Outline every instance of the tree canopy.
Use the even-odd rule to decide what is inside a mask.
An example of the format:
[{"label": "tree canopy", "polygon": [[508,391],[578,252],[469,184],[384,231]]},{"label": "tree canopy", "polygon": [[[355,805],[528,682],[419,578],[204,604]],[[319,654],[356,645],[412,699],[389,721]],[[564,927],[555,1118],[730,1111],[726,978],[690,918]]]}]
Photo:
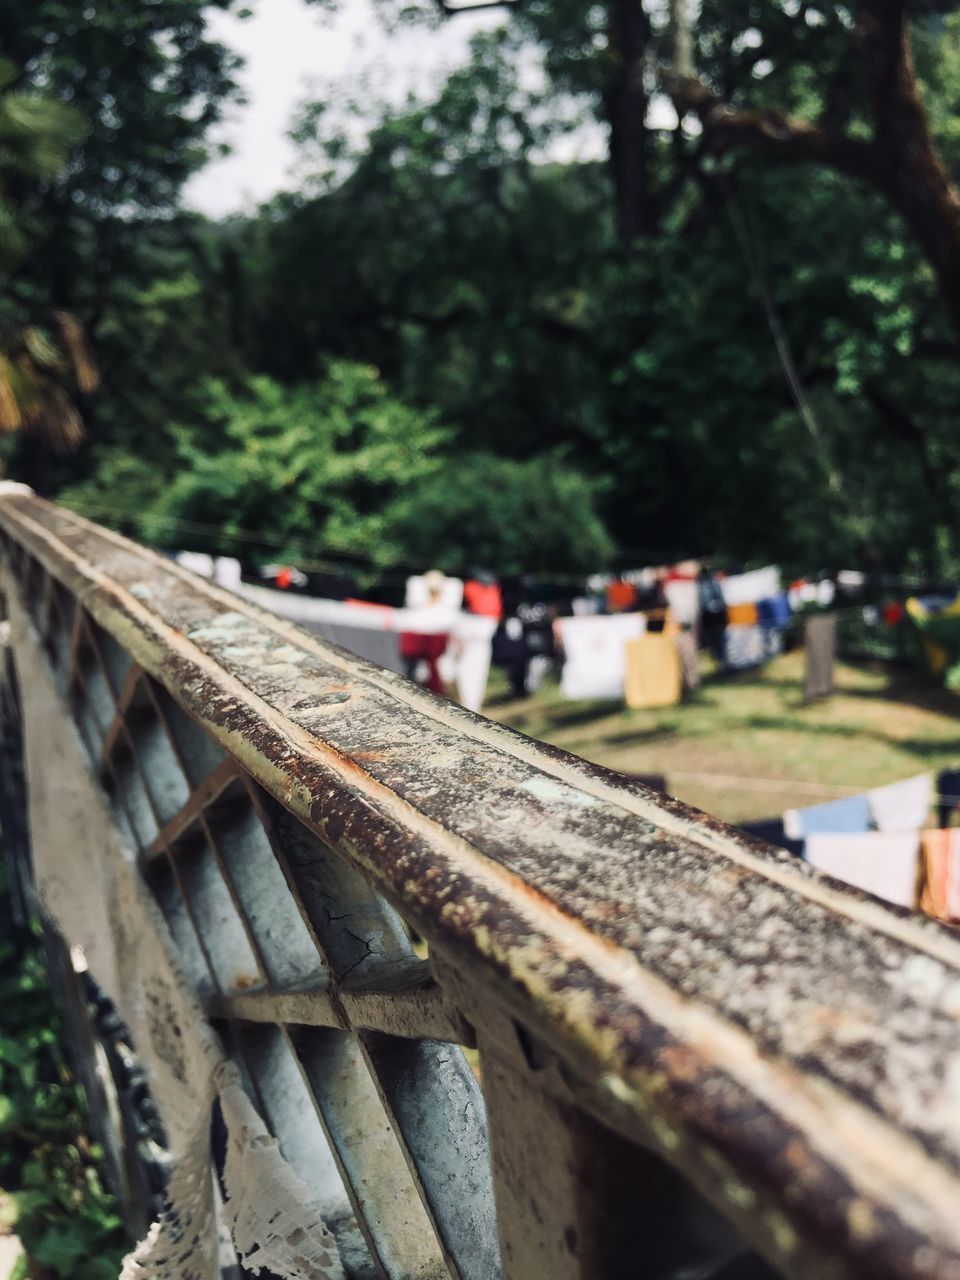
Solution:
[{"label": "tree canopy", "polygon": [[[695,13],[684,6],[520,0],[432,90],[396,106],[378,104],[358,85],[304,104],[292,128],[308,176],[255,213],[214,222],[178,208],[178,192],[209,146],[209,130],[235,92],[233,58],[205,33],[203,2],[99,0],[80,23],[74,7],[48,1],[0,5],[0,28],[31,85],[77,105],[91,128],[61,179],[22,181],[18,200],[56,229],[6,290],[28,319],[40,307],[70,308],[87,325],[104,375],[82,450],[47,467],[48,488],[103,511],[136,512],[143,533],[163,544],[201,525],[264,535],[263,555],[323,542],[368,557],[371,564],[489,562],[489,568],[602,568],[682,554],[952,574],[960,565],[954,518],[958,482],[956,296],[949,283],[949,216],[939,221],[946,257],[938,257],[903,193],[911,154],[948,197],[959,160],[960,15],[932,5],[826,4],[705,0]],[[904,93],[881,104],[864,42],[872,21],[893,52],[885,70]],[[915,131],[883,180],[841,159],[847,151],[874,165],[892,127]]]}]

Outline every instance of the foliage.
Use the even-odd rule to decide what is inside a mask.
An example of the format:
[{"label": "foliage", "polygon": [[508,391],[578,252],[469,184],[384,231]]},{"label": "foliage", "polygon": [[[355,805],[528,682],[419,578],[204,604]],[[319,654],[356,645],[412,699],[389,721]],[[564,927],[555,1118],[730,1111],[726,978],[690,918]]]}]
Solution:
[{"label": "foliage", "polygon": [[433,414],[412,409],[389,392],[374,367],[334,359],[317,381],[288,387],[261,375],[237,391],[217,380],[208,382],[199,420],[173,427],[178,450],[166,478],[151,478],[149,466],[115,450],[103,456],[104,467],[83,484],[63,493],[64,500],[92,511],[103,509],[108,516],[136,514],[135,507],[117,508],[113,494],[136,484],[143,499],[153,484],[156,497],[141,527],[146,538],[168,544],[184,526],[193,544],[223,550],[222,539],[263,531],[275,548],[302,556],[304,549],[340,551],[367,561],[397,553],[388,540],[388,509],[391,501],[436,470],[445,436]]},{"label": "foliage", "polygon": [[[952,417],[959,392],[956,350],[933,275],[899,219],[880,196],[827,169],[774,168],[759,153],[706,154],[697,130],[674,125],[652,98],[643,149],[656,217],[628,254],[619,242],[611,164],[573,158],[607,116],[621,50],[612,41],[618,4],[526,0],[501,27],[474,40],[472,58],[420,98],[384,107],[360,84],[305,105],[294,130],[313,176],[251,216],[212,224],[192,214],[146,219],[177,187],[172,173],[120,219],[109,195],[103,100],[92,111],[98,138],[68,182],[101,192],[72,211],[70,287],[88,313],[109,388],[93,408],[90,442],[52,472],[71,498],[109,519],[130,516],[156,541],[217,542],[194,525],[251,530],[294,553],[333,544],[385,564],[394,556],[469,556],[469,534],[441,511],[442,477],[471,476],[469,487],[445,483],[451,501],[482,527],[484,554],[512,564],[523,502],[469,497],[480,457],[510,492],[533,492],[545,467],[581,477],[584,523],[545,557],[603,561],[612,537],[622,563],[692,552],[829,567],[856,560],[892,571],[948,572],[960,559],[953,516],[960,464]],[[698,72],[740,111],[773,109],[866,130],[858,98],[843,95],[850,41],[843,5],[826,5],[819,21],[786,0],[768,6],[703,0],[696,23]],[[324,369],[357,364],[380,370],[376,386],[405,411],[389,417],[399,473],[360,451],[305,424],[329,414]],[[960,27],[951,17],[916,28],[917,61],[935,132],[948,161],[958,161],[954,126]],[[66,33],[61,6],[43,0],[63,78],[72,58],[90,94],[93,32]],[[194,53],[157,35],[173,11],[159,3],[135,34],[136,62],[164,48],[177,66]],[[190,66],[213,66],[201,115],[208,125],[229,98],[230,61],[211,48]],[[445,425],[446,437],[403,450],[408,414]],[[778,322],[805,406],[800,415],[770,325]],[[179,166],[205,131],[181,120],[176,150]],[[130,0],[109,0],[102,11],[129,36]],[[331,456],[354,455],[341,486],[325,487]],[[202,44],[201,4],[187,0],[184,20]],[[663,49],[664,23],[653,13],[651,49]],[[142,91],[117,68],[128,107]],[[31,288],[53,289],[47,257]],[[123,147],[141,146],[128,111]]]},{"label": "foliage", "polygon": [[126,1246],[113,1198],[102,1187],[95,1163],[97,1153],[84,1134],[84,1095],[64,1062],[58,1041],[59,1021],[48,981],[38,931],[16,934],[10,918],[5,876],[0,862],[0,992],[4,1013],[0,1044],[0,1231],[13,1230],[24,1244],[30,1275],[40,1280],[115,1280]]},{"label": "foliage", "polygon": [[234,0],[152,0],[147,4],[123,0],[91,0],[81,8],[72,0],[6,0],[0,8],[0,47],[15,64],[26,69],[24,87],[42,91],[47,97],[68,102],[89,122],[89,133],[75,165],[56,188],[39,194],[39,202],[60,214],[72,206],[76,218],[87,220],[136,211],[165,211],[175,199],[185,179],[204,161],[206,132],[221,116],[224,103],[235,91],[233,76],[238,59],[206,33],[206,12],[212,8],[229,9]]},{"label": "foliage", "polygon": [[479,453],[461,455],[398,500],[386,514],[391,539],[411,562],[460,573],[471,566],[494,567],[502,574],[547,571],[588,572],[609,561],[613,551],[611,540],[596,511],[596,486],[555,453],[520,461]]},{"label": "foliage", "polygon": [[[449,78],[432,99],[384,112],[361,147],[323,104],[302,114],[298,136],[312,155],[329,155],[318,195],[281,197],[237,235],[250,265],[254,323],[246,347],[248,360],[291,382],[325,350],[375,362],[414,402],[438,408],[462,450],[524,459],[560,443],[570,467],[603,480],[600,514],[630,558],[708,551],[746,559],[766,555],[805,564],[869,559],[895,571],[907,556],[946,567],[952,517],[946,478],[957,465],[950,407],[959,389],[956,362],[928,269],[879,198],[825,171],[775,171],[756,160],[711,178],[701,191],[681,184],[674,212],[626,260],[617,248],[607,175],[600,165],[546,163],[540,119],[570,116],[565,94],[517,89],[517,41],[501,31],[475,41],[473,62]],[[812,412],[847,494],[841,501],[825,480],[823,463],[792,398],[760,295],[761,285],[770,291]],[[673,142],[655,152],[663,186],[676,174]]]},{"label": "foliage", "polygon": [[[82,422],[70,392],[77,390],[88,393],[96,386],[96,369],[80,324],[66,311],[55,311],[50,324],[29,323],[16,305],[0,310],[0,433],[31,430],[49,447],[60,450],[74,449],[83,436]],[[58,178],[74,148],[88,132],[82,115],[70,105],[20,86],[21,74],[11,61],[0,57],[0,281],[6,284],[44,228],[23,206],[25,202],[10,193],[24,182],[44,184]]]},{"label": "foliage", "polygon": [[[137,275],[140,244],[156,224],[168,218],[185,181],[208,158],[207,132],[222,116],[225,104],[238,97],[234,77],[239,60],[207,34],[207,17],[211,9],[230,9],[234,0],[91,0],[81,6],[68,0],[4,0],[0,5],[0,50],[21,69],[17,89],[81,117],[88,126],[67,167],[55,175],[24,174],[6,184],[6,194],[15,201],[22,216],[45,231],[43,252],[30,255],[8,282],[0,304],[0,323],[18,332],[34,326],[48,328],[51,313],[64,310],[76,318],[100,353],[100,324]],[[9,449],[11,470],[45,493],[85,467],[49,459],[49,440],[24,438]],[[60,420],[60,437],[74,444],[79,431],[55,396],[42,403],[41,421]],[[112,377],[107,415],[125,394],[124,377],[109,363],[99,362]],[[92,433],[100,427],[97,407],[85,401],[82,415]],[[69,375],[68,391],[83,391]]]},{"label": "foliage", "polygon": [[9,59],[0,58],[0,278],[5,278],[29,247],[31,226],[25,225],[23,214],[10,194],[10,185],[24,178],[37,182],[46,182],[56,178],[64,168],[72,150],[85,136],[87,129],[82,115],[74,107],[37,92],[25,91],[17,85],[22,75]]}]

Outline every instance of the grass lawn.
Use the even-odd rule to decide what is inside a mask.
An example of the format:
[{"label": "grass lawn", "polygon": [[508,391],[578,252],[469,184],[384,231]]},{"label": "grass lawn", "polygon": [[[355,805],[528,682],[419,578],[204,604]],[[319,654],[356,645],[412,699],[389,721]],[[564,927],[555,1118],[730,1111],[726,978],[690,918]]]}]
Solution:
[{"label": "grass lawn", "polygon": [[610,701],[566,701],[552,679],[529,699],[511,700],[503,682],[492,682],[486,716],[624,773],[665,774],[670,794],[732,822],[778,816],[784,808],[803,806],[960,762],[960,696],[941,689],[920,672],[879,663],[836,664],[836,695],[815,705],[803,705],[802,692],[804,654],[801,649],[781,656],[759,671],[735,676],[708,676],[700,688],[677,707],[632,711]]}]

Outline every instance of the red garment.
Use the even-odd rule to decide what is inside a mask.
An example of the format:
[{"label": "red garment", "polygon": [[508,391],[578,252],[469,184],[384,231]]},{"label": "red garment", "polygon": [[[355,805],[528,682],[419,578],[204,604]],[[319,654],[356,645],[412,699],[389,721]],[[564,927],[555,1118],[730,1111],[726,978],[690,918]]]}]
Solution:
[{"label": "red garment", "polygon": [[464,582],[463,593],[464,604],[470,613],[500,619],[503,614],[503,609],[501,589],[497,583],[484,583],[472,579]]},{"label": "red garment", "polygon": [[632,584],[621,580],[617,580],[607,585],[606,590],[606,599],[607,611],[611,613],[628,611],[637,604],[637,588]]},{"label": "red garment", "polygon": [[889,602],[883,606],[882,616],[885,624],[889,626],[894,626],[902,622],[906,615],[904,607],[901,602]]},{"label": "red garment", "polygon": [[291,585],[293,580],[292,570],[288,567],[284,567],[277,573],[276,582],[276,587],[282,590],[288,589]]},{"label": "red garment", "polygon": [[446,634],[425,634],[410,632],[400,632],[399,637],[400,656],[407,664],[409,674],[413,679],[413,670],[420,661],[426,662],[428,667],[428,676],[424,686],[436,693],[443,694],[443,685],[437,664],[446,649],[450,637]]}]

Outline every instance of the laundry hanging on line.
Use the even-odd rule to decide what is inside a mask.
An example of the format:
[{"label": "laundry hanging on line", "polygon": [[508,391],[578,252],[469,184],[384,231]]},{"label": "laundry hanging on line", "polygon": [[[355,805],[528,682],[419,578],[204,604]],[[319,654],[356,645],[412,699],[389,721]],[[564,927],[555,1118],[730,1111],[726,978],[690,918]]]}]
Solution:
[{"label": "laundry hanging on line", "polygon": [[622,699],[624,695],[626,662],[625,645],[627,640],[645,634],[647,620],[642,612],[612,615],[557,618],[556,629],[565,656],[561,676],[561,690],[568,699]]},{"label": "laundry hanging on line", "polygon": [[865,792],[820,804],[797,809],[787,809],[782,817],[786,836],[793,840],[802,840],[816,833],[847,834],[868,832],[871,821],[869,803]]},{"label": "laundry hanging on line", "polygon": [[895,831],[918,830],[927,824],[934,798],[934,785],[932,775],[923,774],[871,790],[867,794],[872,824],[880,831]]},{"label": "laundry hanging on line", "polygon": [[920,832],[869,831],[857,833],[813,832],[806,837],[805,859],[813,867],[853,887],[858,888],[899,906],[914,907],[917,901],[917,879],[920,838]]},{"label": "laundry hanging on line", "polygon": [[923,870],[920,906],[930,916],[949,923],[960,923],[960,828],[923,831],[921,835]]}]

